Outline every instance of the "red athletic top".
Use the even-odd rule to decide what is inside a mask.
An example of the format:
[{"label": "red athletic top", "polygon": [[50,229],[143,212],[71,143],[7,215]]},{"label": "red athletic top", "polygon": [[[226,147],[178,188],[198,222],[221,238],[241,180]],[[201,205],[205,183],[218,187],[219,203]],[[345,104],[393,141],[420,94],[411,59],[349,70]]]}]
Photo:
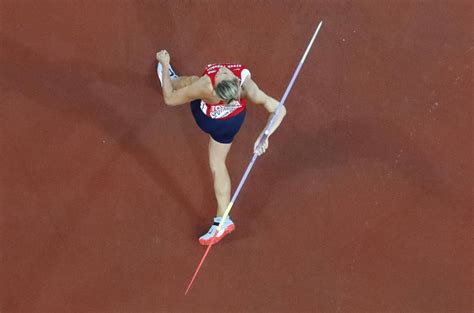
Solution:
[{"label": "red athletic top", "polygon": [[[235,101],[231,104],[226,105],[222,99],[218,104],[209,104],[201,100],[201,109],[204,114],[211,118],[216,119],[227,119],[236,115],[240,113],[245,109],[246,105],[246,100],[242,97],[239,101]],[[248,69],[244,66],[240,64],[223,63],[221,64],[211,64],[207,65],[203,74],[208,76],[211,80],[213,87],[215,87],[215,76],[218,71],[221,67],[225,67],[233,72],[234,75],[240,78],[242,84],[246,77],[250,77],[250,73]]]}]

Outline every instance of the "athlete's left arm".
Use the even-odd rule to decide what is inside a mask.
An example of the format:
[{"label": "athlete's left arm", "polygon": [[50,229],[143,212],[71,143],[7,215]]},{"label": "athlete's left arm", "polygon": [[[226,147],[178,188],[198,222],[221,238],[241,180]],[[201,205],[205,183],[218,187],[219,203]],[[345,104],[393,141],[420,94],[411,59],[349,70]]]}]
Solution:
[{"label": "athlete's left arm", "polygon": [[[275,99],[269,96],[263,92],[251,78],[252,77],[247,77],[242,85],[244,93],[244,97],[248,100],[254,103],[263,105],[270,114],[266,125],[264,129],[257,139],[254,146],[254,151],[259,155],[264,153],[268,146],[268,138],[259,148],[258,145],[260,139],[263,135],[264,130],[266,129],[270,122],[278,106],[279,102]],[[269,131],[269,137],[278,128],[287,112],[285,106],[282,106],[278,114],[274,123]]]}]

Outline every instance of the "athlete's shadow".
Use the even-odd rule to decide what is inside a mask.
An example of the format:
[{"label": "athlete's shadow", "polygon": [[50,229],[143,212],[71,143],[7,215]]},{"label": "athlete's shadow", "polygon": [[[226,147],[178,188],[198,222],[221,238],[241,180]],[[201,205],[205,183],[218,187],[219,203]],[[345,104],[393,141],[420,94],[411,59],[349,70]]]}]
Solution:
[{"label": "athlete's shadow", "polygon": [[[78,60],[68,62],[52,61],[48,58],[12,39],[2,35],[0,42],[2,49],[2,72],[1,81],[3,88],[15,90],[29,98],[36,104],[61,113],[65,119],[75,122],[93,124],[97,127],[102,129],[120,146],[122,151],[135,159],[137,164],[142,167],[144,171],[164,192],[175,200],[191,218],[202,215],[195,204],[190,201],[188,195],[180,186],[180,182],[170,173],[172,166],[168,166],[168,160],[159,160],[164,156],[156,151],[166,151],[168,147],[164,146],[167,142],[163,141],[149,143],[140,138],[140,131],[145,127],[149,126],[154,117],[167,108],[160,108],[155,104],[160,100],[159,87],[153,77],[141,75],[122,68],[106,68]],[[127,111],[111,102],[100,92],[102,87],[123,96],[123,101],[136,109]],[[131,92],[127,93],[121,89],[126,88],[131,90],[130,81],[136,81],[136,85],[147,86],[141,90],[145,95]],[[150,68],[154,68],[154,55],[151,53]],[[91,194],[100,194],[100,189],[90,189]],[[119,154],[111,155],[111,161],[118,158]],[[80,197],[94,198],[90,195],[81,195]],[[191,145],[189,149],[197,149],[196,145]],[[146,99],[157,99],[152,102]]]},{"label": "athlete's shadow", "polygon": [[[198,73],[195,69],[202,70],[201,66],[205,64],[202,60],[203,56],[197,52],[208,43],[197,34],[206,34],[206,24],[198,20],[193,23],[193,29],[183,28],[183,23],[174,15],[176,8],[172,6],[170,2],[164,2],[138,2],[133,4],[141,29],[141,35],[149,39],[146,43],[150,45],[150,49],[168,49],[171,54],[171,62],[178,75],[194,75]],[[195,186],[202,198],[200,204],[195,205],[198,219],[193,222],[193,232],[196,236],[206,232],[216,211],[216,203],[213,193],[209,192],[213,185],[208,163],[208,136],[200,131],[192,118],[189,104],[185,104],[177,108],[170,108],[174,111],[179,110],[175,117],[179,128],[187,147],[193,151],[191,162],[186,165],[192,167],[197,170],[200,179]],[[156,69],[154,65],[150,77],[156,77]],[[149,12],[161,12],[158,16],[150,16]],[[153,79],[152,85],[156,88],[157,82]],[[157,25],[156,17],[159,16],[160,21]]]}]

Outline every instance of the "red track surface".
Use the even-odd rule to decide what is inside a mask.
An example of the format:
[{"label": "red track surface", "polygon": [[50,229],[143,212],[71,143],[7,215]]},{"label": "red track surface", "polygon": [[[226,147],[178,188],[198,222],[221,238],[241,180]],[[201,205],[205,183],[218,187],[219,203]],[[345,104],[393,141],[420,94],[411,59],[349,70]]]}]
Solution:
[{"label": "red track surface", "polygon": [[[194,1],[1,1],[0,6],[0,313],[17,312],[353,312],[470,312],[472,308],[472,20],[471,1]],[[215,208],[207,162],[207,137],[195,126],[187,105],[173,109],[164,105],[155,75],[155,51],[165,48],[171,53],[173,65],[183,74],[200,74],[207,62],[244,62],[261,88],[276,98],[280,98],[319,19],[325,23],[287,102],[289,113],[280,130],[271,138],[269,151],[259,160],[232,212],[238,230],[213,249],[188,296],[182,294],[203,252],[196,238],[209,227]],[[253,143],[267,118],[263,109],[250,106],[247,119],[230,152],[229,167],[235,185],[251,156]]]}]

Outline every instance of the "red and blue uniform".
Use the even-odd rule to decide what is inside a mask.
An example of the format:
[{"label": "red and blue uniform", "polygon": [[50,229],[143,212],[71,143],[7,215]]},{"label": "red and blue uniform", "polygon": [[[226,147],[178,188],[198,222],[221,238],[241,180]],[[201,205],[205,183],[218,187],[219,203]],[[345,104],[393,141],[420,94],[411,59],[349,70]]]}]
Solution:
[{"label": "red and blue uniform", "polygon": [[[202,130],[210,135],[215,140],[222,143],[231,143],[242,125],[245,118],[246,110],[246,99],[242,98],[230,104],[225,104],[224,100],[216,104],[211,104],[199,99],[191,102],[191,108],[195,121]],[[207,75],[210,79],[215,89],[215,75],[221,67],[225,67],[233,72],[233,74],[239,78],[242,86],[245,79],[251,76],[249,70],[244,66],[240,64],[224,63],[220,64],[209,64],[205,69],[203,75]]]}]

